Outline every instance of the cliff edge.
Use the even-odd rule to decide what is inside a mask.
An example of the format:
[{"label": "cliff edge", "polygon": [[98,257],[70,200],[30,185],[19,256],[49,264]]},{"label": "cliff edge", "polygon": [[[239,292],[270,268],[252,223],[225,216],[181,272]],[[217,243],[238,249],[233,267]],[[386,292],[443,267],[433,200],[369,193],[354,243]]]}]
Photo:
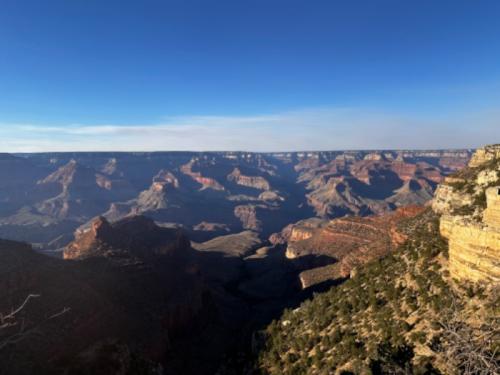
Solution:
[{"label": "cliff edge", "polygon": [[442,214],[440,221],[440,234],[449,240],[449,268],[451,276],[456,279],[477,282],[500,283],[500,145],[494,145],[485,147],[476,151],[467,167],[455,175],[448,177],[437,190],[433,205],[433,209],[438,213]]}]

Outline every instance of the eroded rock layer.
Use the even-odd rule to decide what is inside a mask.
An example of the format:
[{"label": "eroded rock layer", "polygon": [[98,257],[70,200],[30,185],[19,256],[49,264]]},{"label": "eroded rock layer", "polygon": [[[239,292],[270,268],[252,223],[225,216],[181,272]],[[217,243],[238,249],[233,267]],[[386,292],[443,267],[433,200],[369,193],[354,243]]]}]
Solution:
[{"label": "eroded rock layer", "polygon": [[443,236],[449,238],[449,269],[452,277],[459,279],[464,279],[476,282],[483,281],[500,282],[500,230],[476,223],[464,222],[457,222],[449,224],[447,217],[442,219],[442,227],[441,232]]},{"label": "eroded rock layer", "polygon": [[440,233],[449,240],[449,267],[452,278],[477,282],[500,283],[500,186],[500,145],[481,148],[474,154],[468,167],[461,171],[457,175],[448,177],[442,185],[437,189],[433,207],[435,211],[442,214],[440,222]]},{"label": "eroded rock layer", "polygon": [[314,219],[300,222],[286,231],[288,245],[285,254],[288,259],[304,260],[311,256],[319,260],[323,257],[328,264],[305,271],[300,274],[300,279],[303,289],[327,280],[347,278],[352,271],[361,265],[387,254],[394,249],[406,239],[405,235],[398,230],[399,223],[408,218],[413,217],[422,212],[425,208],[413,206],[399,209],[393,213],[378,215],[364,218],[354,217],[349,217],[327,221],[321,221]]}]

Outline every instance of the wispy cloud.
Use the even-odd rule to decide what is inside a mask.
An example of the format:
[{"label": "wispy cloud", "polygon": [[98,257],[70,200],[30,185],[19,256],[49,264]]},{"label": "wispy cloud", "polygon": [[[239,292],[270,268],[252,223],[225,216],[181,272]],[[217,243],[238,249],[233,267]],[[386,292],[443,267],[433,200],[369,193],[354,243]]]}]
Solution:
[{"label": "wispy cloud", "polygon": [[427,148],[476,147],[482,144],[500,141],[500,114],[496,112],[461,115],[437,119],[405,116],[395,113],[387,113],[366,109],[344,108],[331,109],[319,108],[253,116],[189,116],[165,118],[161,123],[126,125],[114,124],[92,125],[71,124],[65,125],[10,124],[0,123],[0,151],[9,152],[70,151],[112,151],[197,150],[207,151],[220,150],[274,151],[305,150],[399,148]]}]

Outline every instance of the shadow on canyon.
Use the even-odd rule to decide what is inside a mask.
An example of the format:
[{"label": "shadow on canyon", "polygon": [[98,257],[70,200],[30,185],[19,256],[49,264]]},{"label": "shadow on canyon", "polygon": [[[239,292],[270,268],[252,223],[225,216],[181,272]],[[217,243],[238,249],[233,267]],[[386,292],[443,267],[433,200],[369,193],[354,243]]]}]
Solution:
[{"label": "shadow on canyon", "polygon": [[[286,259],[284,246],[273,247],[264,257],[254,254],[246,258],[230,257],[221,252],[199,252],[198,257],[201,272],[209,286],[212,306],[215,312],[213,316],[223,328],[224,334],[219,337],[212,337],[219,345],[201,340],[202,347],[195,351],[196,360],[191,359],[182,364],[185,373],[224,374],[241,374],[243,370],[248,371],[259,350],[261,331],[273,321],[281,316],[285,309],[296,309],[302,302],[313,297],[314,293],[323,292],[336,285],[342,283],[344,279],[326,281],[303,290],[298,276],[302,271],[335,263],[336,259],[326,256],[305,256],[298,259]],[[210,354],[206,347],[218,348],[219,355]],[[168,360],[179,358],[176,350],[168,354]],[[204,371],[199,367],[199,363],[204,363]],[[189,338],[189,345],[194,345]],[[183,344],[178,349],[182,351]],[[213,366],[206,365],[213,362]]]}]

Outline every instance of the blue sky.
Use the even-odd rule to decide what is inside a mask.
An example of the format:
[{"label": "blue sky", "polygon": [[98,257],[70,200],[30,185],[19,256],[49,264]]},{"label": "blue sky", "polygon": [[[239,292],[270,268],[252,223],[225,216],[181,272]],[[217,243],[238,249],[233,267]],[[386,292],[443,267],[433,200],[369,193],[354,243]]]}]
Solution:
[{"label": "blue sky", "polygon": [[283,150],[369,148],[426,148],[471,147],[500,141],[500,1],[460,0],[379,1],[371,0],[329,1],[227,0],[136,0],[45,0],[0,0],[0,151],[93,150],[230,150],[239,149],[260,151]]}]

